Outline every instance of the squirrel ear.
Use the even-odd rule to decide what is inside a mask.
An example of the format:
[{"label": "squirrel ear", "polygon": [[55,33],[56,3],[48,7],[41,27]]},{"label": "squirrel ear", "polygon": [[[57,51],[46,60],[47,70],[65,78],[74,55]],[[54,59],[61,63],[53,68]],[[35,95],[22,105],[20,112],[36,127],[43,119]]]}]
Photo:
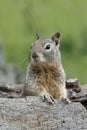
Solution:
[{"label": "squirrel ear", "polygon": [[37,40],[40,39],[40,36],[37,32],[36,35]]},{"label": "squirrel ear", "polygon": [[56,43],[57,46],[59,42],[60,33],[58,32],[56,33],[52,36],[52,40]]}]

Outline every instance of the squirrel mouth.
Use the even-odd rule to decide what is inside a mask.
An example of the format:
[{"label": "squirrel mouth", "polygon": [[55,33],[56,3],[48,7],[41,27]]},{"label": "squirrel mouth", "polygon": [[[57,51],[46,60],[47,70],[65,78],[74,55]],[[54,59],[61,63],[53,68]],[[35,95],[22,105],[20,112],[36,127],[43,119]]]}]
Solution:
[{"label": "squirrel mouth", "polygon": [[39,58],[37,57],[33,58],[33,59],[37,64],[39,62]]},{"label": "squirrel mouth", "polygon": [[32,55],[32,57],[35,62],[39,62],[39,55],[38,57],[37,53],[33,52]]},{"label": "squirrel mouth", "polygon": [[32,58],[34,59],[38,58],[38,54],[35,52],[32,53]]}]

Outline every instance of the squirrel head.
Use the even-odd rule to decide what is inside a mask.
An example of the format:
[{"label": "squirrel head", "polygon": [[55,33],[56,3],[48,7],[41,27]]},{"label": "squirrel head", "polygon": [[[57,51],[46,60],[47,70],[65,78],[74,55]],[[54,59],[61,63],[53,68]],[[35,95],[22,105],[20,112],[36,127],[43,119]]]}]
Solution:
[{"label": "squirrel head", "polygon": [[42,62],[52,62],[50,63],[57,62],[59,58],[60,61],[60,54],[59,49],[60,41],[59,37],[60,39],[60,33],[56,32],[58,33],[56,33],[50,38],[42,38],[37,34],[36,33],[37,37],[37,40],[36,41],[32,43],[31,50],[31,56],[30,54],[31,58],[31,62],[37,63]]}]

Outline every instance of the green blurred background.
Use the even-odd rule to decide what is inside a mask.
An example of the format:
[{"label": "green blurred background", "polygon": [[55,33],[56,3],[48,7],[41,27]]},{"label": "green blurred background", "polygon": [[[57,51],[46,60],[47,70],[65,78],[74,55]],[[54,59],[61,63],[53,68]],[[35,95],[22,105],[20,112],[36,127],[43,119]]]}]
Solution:
[{"label": "green blurred background", "polygon": [[24,71],[25,72],[28,61],[29,52],[31,43],[35,40],[35,33],[37,32],[43,37],[48,37],[53,35],[57,31],[61,33],[61,47],[60,47],[62,55],[62,60],[63,64],[66,74],[67,78],[73,78],[77,77],[82,84],[87,82],[86,77],[87,79],[87,0],[30,0],[0,0],[0,43],[3,44],[5,50],[7,63],[14,63],[20,66]]}]

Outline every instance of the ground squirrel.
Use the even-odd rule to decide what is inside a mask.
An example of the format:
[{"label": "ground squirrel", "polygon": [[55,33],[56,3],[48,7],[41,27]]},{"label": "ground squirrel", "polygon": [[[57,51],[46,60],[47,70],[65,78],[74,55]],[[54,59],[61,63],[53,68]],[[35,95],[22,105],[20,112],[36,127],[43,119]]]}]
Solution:
[{"label": "ground squirrel", "polygon": [[37,36],[37,40],[36,41],[32,43],[30,57],[30,62],[27,68],[26,80],[26,84],[24,90],[24,94],[27,95],[38,96],[42,96],[44,100],[46,100],[50,103],[52,103],[56,100],[54,99],[59,99],[63,98],[65,99],[67,98],[67,94],[65,86],[65,74],[64,70],[62,66],[61,59],[61,55],[59,50],[60,42],[59,37],[60,39],[60,33],[56,33],[50,38],[40,38],[38,34]]}]

